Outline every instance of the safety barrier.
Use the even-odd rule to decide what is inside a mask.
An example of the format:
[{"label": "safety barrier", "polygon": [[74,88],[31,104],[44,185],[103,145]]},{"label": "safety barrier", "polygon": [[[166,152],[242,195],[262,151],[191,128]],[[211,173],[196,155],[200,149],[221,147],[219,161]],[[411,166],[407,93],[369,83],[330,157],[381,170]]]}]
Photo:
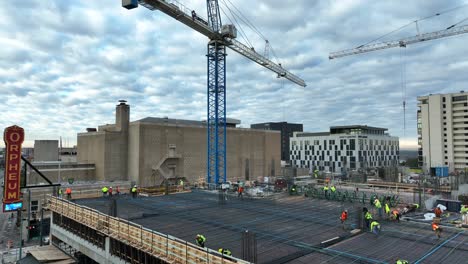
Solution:
[{"label": "safety barrier", "polygon": [[[250,262],[239,259],[222,255],[218,252],[211,249],[199,247],[193,244],[175,237],[150,230],[132,222],[104,214],[96,210],[70,202],[66,200],[55,197],[50,197],[49,202],[49,209],[61,217],[64,217],[98,232],[115,240],[137,249],[168,263],[191,263],[195,264],[200,263],[223,264],[238,263],[242,264]],[[125,256],[117,256],[123,258]]]}]

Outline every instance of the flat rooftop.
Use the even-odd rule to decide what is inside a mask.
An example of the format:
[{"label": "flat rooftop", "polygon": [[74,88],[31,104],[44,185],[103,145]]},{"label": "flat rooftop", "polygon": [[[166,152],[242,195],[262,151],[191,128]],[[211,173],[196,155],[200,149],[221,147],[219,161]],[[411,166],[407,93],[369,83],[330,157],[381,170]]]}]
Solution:
[{"label": "flat rooftop", "polygon": [[[383,232],[378,236],[368,232],[362,233],[325,248],[320,246],[321,242],[337,237],[349,234],[350,226],[357,224],[357,217],[362,208],[355,204],[311,199],[301,196],[289,196],[282,194],[267,198],[248,198],[240,199],[230,195],[224,205],[219,203],[218,194],[205,191],[195,191],[190,193],[182,193],[156,197],[141,197],[133,199],[126,196],[117,198],[117,215],[153,230],[193,242],[197,234],[202,234],[207,238],[206,246],[213,249],[224,248],[230,249],[235,257],[241,258],[241,234],[247,230],[256,234],[257,244],[257,263],[394,263],[397,258],[405,259],[413,263],[419,260],[423,263],[465,263],[468,258],[468,247],[467,234],[462,230],[451,228],[444,228],[441,239],[436,238],[429,224],[416,223],[404,221],[397,223],[380,220]],[[110,198],[102,198],[76,200],[78,204],[84,205],[106,213],[110,212]],[[343,230],[339,220],[340,213],[344,208],[349,210],[348,230]]]}]

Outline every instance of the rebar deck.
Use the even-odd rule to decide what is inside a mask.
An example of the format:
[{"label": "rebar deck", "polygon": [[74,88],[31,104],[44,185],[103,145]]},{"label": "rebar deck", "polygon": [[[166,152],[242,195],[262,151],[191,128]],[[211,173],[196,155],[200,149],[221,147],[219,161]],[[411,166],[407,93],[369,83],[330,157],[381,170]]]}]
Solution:
[{"label": "rebar deck", "polygon": [[[246,230],[256,233],[257,243],[257,263],[394,263],[398,257],[414,263],[440,263],[461,263],[468,258],[468,249],[467,234],[460,230],[445,228],[441,239],[437,239],[428,224],[412,223],[407,222],[393,223],[381,219],[382,233],[378,236],[367,232],[344,240],[327,248],[320,247],[321,242],[340,236],[348,235],[351,224],[355,226],[360,208],[350,203],[342,203],[320,200],[314,200],[300,196],[292,196],[278,195],[273,198],[253,199],[229,197],[225,204],[219,204],[218,194],[201,191],[156,197],[141,197],[134,199],[127,197],[120,197],[117,202],[118,216],[157,231],[175,236],[188,241],[194,241],[196,234],[202,234],[207,238],[206,246],[213,249],[229,248],[234,256],[241,258],[241,234]],[[109,198],[78,200],[75,202],[108,213],[110,205]],[[348,231],[344,231],[338,218],[343,209],[349,209]]]}]

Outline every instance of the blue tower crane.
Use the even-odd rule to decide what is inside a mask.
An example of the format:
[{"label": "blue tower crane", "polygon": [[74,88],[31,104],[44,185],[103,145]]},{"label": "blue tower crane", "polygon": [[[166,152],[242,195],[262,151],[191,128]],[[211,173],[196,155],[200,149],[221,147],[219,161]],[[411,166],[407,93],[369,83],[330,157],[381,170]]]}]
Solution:
[{"label": "blue tower crane", "polygon": [[139,4],[151,10],[159,10],[209,38],[207,49],[207,182],[219,184],[226,181],[227,177],[226,172],[226,83],[226,47],[246,57],[264,67],[278,74],[278,77],[283,77],[301,86],[306,87],[305,81],[284,69],[281,65],[273,62],[249,47],[236,40],[237,32],[234,25],[223,25],[218,4],[218,0],[207,0],[207,8],[208,20],[205,19],[192,9],[187,8],[177,0],[122,0],[122,7],[129,9],[137,8]]}]

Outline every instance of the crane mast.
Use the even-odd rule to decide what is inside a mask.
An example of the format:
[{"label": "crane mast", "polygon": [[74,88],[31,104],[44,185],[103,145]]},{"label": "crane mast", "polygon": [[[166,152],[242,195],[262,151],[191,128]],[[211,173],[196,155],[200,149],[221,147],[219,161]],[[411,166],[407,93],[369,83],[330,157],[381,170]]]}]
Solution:
[{"label": "crane mast", "polygon": [[362,45],[355,48],[329,53],[329,60],[333,59],[347,56],[370,52],[389,48],[400,47],[405,47],[408,45],[421,42],[443,38],[463,34],[468,32],[468,25],[455,27],[452,26],[444,30],[437,31],[418,35],[402,39],[384,42],[380,42]]},{"label": "crane mast", "polygon": [[159,10],[209,38],[207,46],[207,158],[207,183],[217,183],[226,182],[227,177],[226,172],[226,57],[226,47],[227,47],[264,67],[276,73],[279,77],[283,77],[301,86],[306,87],[304,80],[286,70],[279,64],[273,62],[240,42],[236,40],[237,34],[236,28],[232,25],[224,25],[222,24],[218,0],[207,0],[207,9],[208,19],[206,20],[200,16],[197,12],[186,7],[176,0],[122,0],[122,6],[128,9],[136,8],[139,4],[151,10]]}]

